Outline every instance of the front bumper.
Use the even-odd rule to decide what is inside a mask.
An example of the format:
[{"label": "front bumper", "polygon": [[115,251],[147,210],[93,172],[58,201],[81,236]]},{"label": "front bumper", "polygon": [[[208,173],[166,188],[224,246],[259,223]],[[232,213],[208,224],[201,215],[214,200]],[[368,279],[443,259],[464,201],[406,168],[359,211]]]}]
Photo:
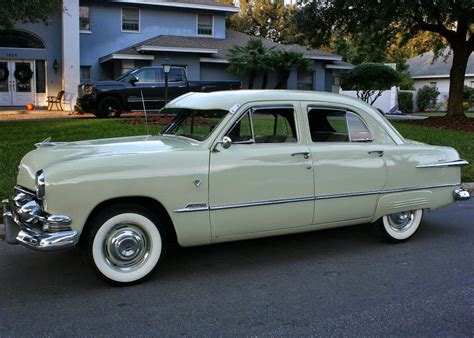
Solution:
[{"label": "front bumper", "polygon": [[76,102],[76,106],[79,112],[90,113],[95,113],[96,111],[96,99],[95,95],[84,95],[82,96],[77,98]]},{"label": "front bumper", "polygon": [[467,190],[463,188],[459,188],[454,191],[453,194],[454,199],[458,201],[463,201],[468,200],[471,198],[470,194]]},{"label": "front bumper", "polygon": [[38,251],[51,251],[63,249],[75,246],[78,241],[79,237],[78,233],[69,227],[71,221],[67,216],[42,214],[43,215],[35,215],[27,222],[22,219],[9,200],[3,200],[3,221],[5,229],[5,241],[10,244],[21,244],[26,247]]}]

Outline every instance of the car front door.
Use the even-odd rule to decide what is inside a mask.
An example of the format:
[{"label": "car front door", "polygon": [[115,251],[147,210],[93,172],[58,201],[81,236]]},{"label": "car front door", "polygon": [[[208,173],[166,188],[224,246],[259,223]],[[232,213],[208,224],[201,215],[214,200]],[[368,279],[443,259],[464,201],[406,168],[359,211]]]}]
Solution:
[{"label": "car front door", "polygon": [[222,145],[218,145],[210,155],[209,203],[213,242],[224,241],[231,238],[257,237],[261,234],[303,226],[312,225],[314,204],[314,192],[313,169],[308,146],[302,141],[298,128],[299,124],[295,104],[289,103],[276,105],[261,105],[248,108],[241,113],[226,133],[232,140],[231,146],[227,149]]},{"label": "car front door", "polygon": [[358,113],[344,108],[332,108],[313,106],[307,106],[308,123],[311,134],[311,141],[309,145],[313,162],[315,175],[315,224],[326,224],[336,222],[353,221],[367,222],[373,217],[378,199],[378,192],[385,186],[387,177],[385,163],[383,156],[384,144],[375,138],[369,126]]},{"label": "car front door", "polygon": [[134,73],[126,90],[126,95],[129,109],[136,111],[144,111],[144,105],[146,110],[155,110],[159,108],[162,100],[160,97],[160,93],[163,89],[159,89],[159,74],[157,68],[144,68],[135,73]]}]

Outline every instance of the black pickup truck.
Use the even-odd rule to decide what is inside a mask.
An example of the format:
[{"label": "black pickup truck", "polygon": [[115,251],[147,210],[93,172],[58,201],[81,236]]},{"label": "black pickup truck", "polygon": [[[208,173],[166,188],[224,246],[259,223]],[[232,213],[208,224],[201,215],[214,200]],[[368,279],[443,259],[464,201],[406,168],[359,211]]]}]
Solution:
[{"label": "black pickup truck", "polygon": [[[103,81],[80,83],[78,90],[78,97],[76,107],[79,111],[84,112],[92,113],[98,117],[103,118],[112,116],[117,117],[124,111],[144,111],[144,108],[148,111],[158,110],[165,105],[165,82],[162,66],[153,66],[134,69],[124,74],[114,81]],[[189,92],[208,92],[243,88],[240,81],[188,81],[184,67],[173,66],[168,73],[168,89],[167,97],[168,101]]]}]

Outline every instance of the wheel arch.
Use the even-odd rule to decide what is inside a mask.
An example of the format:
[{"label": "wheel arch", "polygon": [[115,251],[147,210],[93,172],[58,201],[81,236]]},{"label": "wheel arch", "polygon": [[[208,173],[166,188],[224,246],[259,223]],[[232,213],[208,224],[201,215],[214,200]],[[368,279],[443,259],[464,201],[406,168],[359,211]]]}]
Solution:
[{"label": "wheel arch", "polygon": [[125,197],[122,197],[110,199],[104,201],[95,206],[88,216],[79,240],[79,244],[81,246],[85,231],[90,225],[90,223],[94,216],[100,211],[117,204],[125,204],[136,205],[142,207],[144,207],[152,213],[161,217],[165,228],[167,241],[173,243],[177,243],[177,234],[174,225],[168,212],[164,206],[158,201],[152,198],[143,196],[129,196]]}]

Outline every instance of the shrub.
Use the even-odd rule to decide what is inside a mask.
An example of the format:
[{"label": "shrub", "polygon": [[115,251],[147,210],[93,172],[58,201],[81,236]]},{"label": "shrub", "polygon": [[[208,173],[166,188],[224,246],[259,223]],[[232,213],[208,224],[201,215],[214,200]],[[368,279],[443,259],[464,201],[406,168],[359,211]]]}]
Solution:
[{"label": "shrub", "polygon": [[345,90],[353,90],[357,91],[357,97],[366,102],[372,104],[382,95],[383,91],[387,90],[394,86],[398,85],[400,81],[400,74],[391,67],[381,64],[367,63],[369,64],[362,64],[355,67],[348,72],[342,74],[341,81],[341,87]]},{"label": "shrub", "polygon": [[408,91],[400,91],[398,94],[398,102],[399,108],[402,112],[407,113],[409,113],[413,112],[413,93]]},{"label": "shrub", "polygon": [[463,102],[468,104],[468,108],[469,110],[470,106],[474,104],[474,87],[472,87],[464,86],[463,95]]},{"label": "shrub", "polygon": [[419,89],[417,93],[417,97],[416,101],[418,110],[423,111],[427,109],[431,109],[435,108],[437,102],[437,98],[440,93],[439,92],[436,87],[426,85]]}]

